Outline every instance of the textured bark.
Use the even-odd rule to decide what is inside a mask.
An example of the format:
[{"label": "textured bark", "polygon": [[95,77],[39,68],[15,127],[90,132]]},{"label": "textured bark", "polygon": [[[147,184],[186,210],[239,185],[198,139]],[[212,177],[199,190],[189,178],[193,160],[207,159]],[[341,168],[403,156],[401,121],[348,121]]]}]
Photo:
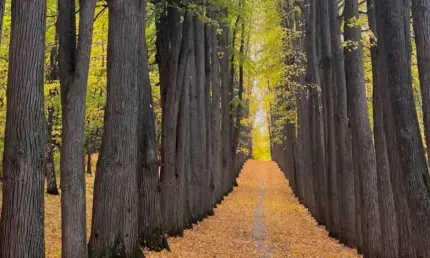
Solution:
[{"label": "textured bark", "polygon": [[139,113],[139,80],[141,71],[139,65],[139,49],[144,46],[139,45],[143,24],[142,17],[142,3],[138,0],[125,1],[119,0],[109,1],[108,75],[107,98],[104,126],[104,133],[102,147],[97,165],[94,193],[93,218],[89,248],[90,257],[132,256],[140,251],[138,247],[139,221],[139,197],[137,172],[139,167],[138,131]]},{"label": "textured bark", "polygon": [[370,125],[365,87],[364,78],[363,51],[360,39],[362,30],[358,27],[350,25],[350,19],[358,18],[358,0],[346,0],[345,5],[344,16],[346,25],[344,35],[345,39],[357,44],[357,48],[345,50],[345,61],[348,65],[345,66],[348,104],[350,108],[354,164],[357,177],[361,184],[361,199],[357,199],[361,204],[361,218],[362,236],[363,240],[362,247],[363,255],[371,257],[378,257],[382,255],[380,218],[379,214],[377,176],[375,154],[372,139],[372,133]]},{"label": "textured bark", "polygon": [[408,202],[412,225],[414,246],[418,257],[425,257],[430,256],[430,251],[428,247],[430,243],[430,221],[429,217],[430,205],[430,200],[427,187],[428,169],[426,162],[424,149],[419,129],[412,88],[410,65],[410,61],[409,57],[410,53],[408,32],[406,30],[405,22],[409,18],[404,10],[404,3],[398,0],[385,0],[376,2],[377,9],[383,28],[378,31],[379,38],[382,39],[385,47],[385,55],[388,71],[388,89],[395,128],[395,138],[399,155],[400,175],[397,179],[398,181],[393,180],[393,186],[404,185]]},{"label": "textured bark", "polygon": [[[356,238],[356,211],[355,206],[356,202],[355,195],[354,172],[352,157],[351,134],[349,126],[349,121],[347,111],[347,99],[345,73],[344,58],[341,45],[341,34],[337,0],[331,0],[329,4],[331,35],[331,44],[333,56],[333,63],[334,87],[337,91],[335,120],[336,128],[336,142],[338,150],[338,163],[337,172],[340,177],[338,183],[341,194],[339,213],[340,225],[340,239],[347,245],[353,247],[357,245]],[[357,233],[361,235],[362,232]]]},{"label": "textured bark", "polygon": [[211,71],[212,91],[211,114],[211,142],[212,140],[211,148],[212,162],[211,166],[213,173],[214,178],[215,194],[217,204],[221,200],[223,193],[222,188],[221,151],[221,126],[220,89],[220,67],[218,54],[219,50],[218,42],[217,37],[217,27],[213,27],[211,33],[211,45],[212,49],[211,56]]},{"label": "textured bark", "polygon": [[62,140],[60,162],[62,196],[61,194],[62,217],[62,257],[84,257],[88,255],[87,246],[86,215],[85,164],[85,136],[84,132],[85,124],[86,97],[88,74],[92,42],[93,22],[96,0],[80,0],[79,36],[78,43],[76,43],[76,21],[75,0],[59,0],[59,9],[58,27],[59,35],[59,52],[62,118]]},{"label": "textured bark", "polygon": [[[221,150],[222,159],[221,161],[223,174],[222,177],[223,182],[222,183],[223,195],[227,194],[231,188],[231,184],[230,180],[232,171],[231,166],[232,166],[231,153],[231,136],[230,131],[231,123],[229,113],[230,115],[230,101],[231,99],[229,77],[229,29],[228,24],[222,21],[221,26],[222,32],[220,36],[220,52],[222,53],[220,62],[221,72],[221,88],[222,92],[221,97],[221,136],[222,152]],[[222,18],[227,15],[227,10],[222,12]]]},{"label": "textured bark", "polygon": [[[395,206],[397,213],[399,240],[399,257],[414,257],[416,256],[412,234],[411,218],[409,212],[409,207],[405,189],[405,184],[403,183],[399,154],[397,147],[397,139],[395,129],[393,112],[392,111],[388,85],[388,79],[387,64],[384,41],[379,39],[378,44],[379,58],[381,65],[384,69],[384,73],[380,73],[381,84],[381,99],[383,102],[383,107],[384,111],[383,115],[384,123],[384,130],[388,153],[391,183],[394,195]],[[380,12],[380,8],[376,8],[377,14],[377,25],[378,39],[383,30],[384,24],[381,18]]]},{"label": "textured bark", "polygon": [[197,149],[198,150],[193,157],[196,161],[194,169],[195,173],[193,176],[198,184],[197,188],[196,201],[197,215],[199,220],[206,217],[206,194],[209,187],[209,172],[206,165],[206,153],[207,149],[206,126],[205,93],[205,35],[203,22],[196,16],[194,18],[194,31],[195,35],[194,38],[196,78],[196,89],[194,97],[196,98],[197,108],[197,119],[196,123],[197,129],[197,134],[194,134],[194,141],[198,144]]},{"label": "textured bark", "polygon": [[[371,49],[373,88],[373,107],[374,129],[374,137],[376,158],[378,173],[378,186],[381,226],[381,242],[383,247],[382,252],[382,257],[399,257],[399,245],[398,224],[390,175],[390,167],[386,140],[384,128],[384,113],[382,97],[382,87],[381,83],[386,83],[386,71],[381,60],[380,52],[381,42],[378,46],[375,41]],[[373,33],[377,36],[376,17],[375,8],[373,0],[367,0],[369,26]]]},{"label": "textured bark", "polygon": [[[322,157],[318,157],[321,153],[317,151],[318,138],[319,136],[317,130],[319,121],[317,117],[319,112],[319,96],[316,87],[320,86],[319,74],[318,71],[316,43],[316,1],[312,0],[307,10],[305,48],[307,63],[306,82],[306,86],[309,93],[308,108],[309,115],[303,117],[309,120],[309,130],[305,134],[305,140],[303,144],[308,145],[310,162],[311,163],[309,168],[305,174],[305,195],[306,205],[312,214],[315,216],[316,202],[315,203],[316,194],[320,193],[322,184],[317,179],[318,173],[316,168],[319,164],[318,159]],[[318,168],[325,168],[325,166],[321,166]]]},{"label": "textured bark", "polygon": [[[214,205],[214,192],[215,188],[214,183],[214,178],[212,166],[212,141],[211,137],[212,133],[211,120],[211,66],[212,37],[212,26],[207,23],[204,24],[205,42],[205,90],[204,94],[205,98],[204,102],[205,118],[205,126],[206,130],[205,134],[206,142],[206,147],[205,151],[206,157],[206,170],[208,174],[208,181],[206,185],[205,193],[205,213],[208,215],[214,215],[213,209]],[[212,19],[212,13],[208,11],[208,17]]]},{"label": "textured bark", "polygon": [[[415,39],[417,55],[418,67],[420,84],[422,101],[422,107],[424,123],[424,131],[426,139],[427,153],[429,159],[430,141],[430,48],[429,44],[430,40],[430,2],[423,0],[411,0],[412,8],[413,26],[415,34]],[[427,177],[427,189],[429,183]]]},{"label": "textured bark", "polygon": [[[139,238],[141,246],[146,247],[151,250],[160,251],[163,249],[169,249],[166,238],[162,229],[159,182],[157,159],[157,151],[156,132],[155,117],[151,86],[150,83],[148,65],[148,55],[146,43],[146,28],[145,24],[146,18],[146,7],[147,1],[143,0],[139,6],[139,10],[141,17],[140,22],[141,22],[138,45],[139,61],[139,78],[138,80],[139,84],[138,88],[139,98],[138,125],[139,163],[137,172],[138,185],[140,197],[139,200]],[[182,217],[182,213],[178,215]]]},{"label": "textured bark", "polygon": [[[320,193],[323,197],[319,203],[321,217],[323,218],[322,223],[324,224],[328,219],[332,219],[331,225],[338,230],[337,235],[340,235],[340,223],[339,212],[340,198],[339,191],[340,187],[337,183],[336,142],[334,122],[334,105],[332,73],[332,53],[330,37],[330,26],[329,17],[328,0],[323,0],[320,5],[320,13],[321,20],[316,24],[320,24],[321,30],[322,60],[323,72],[322,89],[326,97],[326,109],[327,117],[326,121],[327,127],[327,132],[324,133],[327,135],[327,143],[326,141],[327,150],[326,154],[327,158],[327,173],[325,176],[321,176],[320,179],[325,187],[323,189],[324,191]],[[329,211],[325,209],[331,209],[331,215]],[[324,175],[323,171],[319,172]]]},{"label": "textured bark", "polygon": [[2,202],[0,230],[0,257],[4,258],[27,257],[45,257],[44,224],[44,172],[43,165],[45,137],[44,94],[43,86],[45,39],[45,16],[46,2],[42,0],[13,0],[12,5],[11,37],[9,55],[8,83],[6,92],[7,100],[5,139],[3,158],[3,173]]},{"label": "textured bark", "polygon": [[[180,72],[178,78],[178,83],[183,83],[179,109],[178,120],[178,136],[176,149],[177,155],[178,200],[179,226],[191,227],[191,219],[189,211],[189,206],[188,175],[191,171],[190,166],[190,146],[191,142],[190,133],[190,76],[188,67],[188,63],[190,59],[190,47],[194,44],[193,33],[193,22],[191,13],[187,12],[184,17],[183,34],[184,34],[182,47],[180,55],[180,61],[179,68]],[[180,232],[181,236],[184,233]]]},{"label": "textured bark", "polygon": [[55,167],[53,153],[52,136],[54,113],[55,110],[53,106],[48,107],[48,113],[46,131],[45,153],[44,165],[46,180],[47,178],[47,193],[53,195],[59,195],[58,187],[57,187]]},{"label": "textured bark", "polygon": [[92,175],[92,155],[91,153],[87,151],[87,163],[86,172],[88,175]]},{"label": "textured bark", "polygon": [[182,84],[177,84],[179,56],[181,47],[183,28],[183,23],[181,21],[183,14],[174,7],[166,7],[166,9],[161,15],[157,24],[157,59],[159,67],[160,77],[162,112],[162,134],[161,155],[162,161],[160,178],[161,180],[161,204],[163,227],[168,234],[174,236],[182,234],[182,227],[179,225],[181,220],[177,212],[179,208],[177,201],[177,195],[178,183],[176,173],[176,159],[177,128],[180,97],[182,90]]}]

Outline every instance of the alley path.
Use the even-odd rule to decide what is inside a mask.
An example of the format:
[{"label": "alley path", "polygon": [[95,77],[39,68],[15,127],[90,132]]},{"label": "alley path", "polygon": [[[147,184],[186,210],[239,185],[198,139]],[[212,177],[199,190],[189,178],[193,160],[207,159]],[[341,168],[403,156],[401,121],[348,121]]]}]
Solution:
[{"label": "alley path", "polygon": [[359,257],[355,251],[340,244],[335,240],[328,237],[328,232],[322,227],[318,226],[308,212],[297,200],[293,195],[286,179],[280,170],[274,162],[263,162],[250,160],[245,165],[238,182],[239,186],[225,200],[215,211],[215,216],[206,219],[192,230],[186,230],[183,238],[169,239],[172,252],[153,253],[145,252],[147,257],[230,257],[334,257]]}]

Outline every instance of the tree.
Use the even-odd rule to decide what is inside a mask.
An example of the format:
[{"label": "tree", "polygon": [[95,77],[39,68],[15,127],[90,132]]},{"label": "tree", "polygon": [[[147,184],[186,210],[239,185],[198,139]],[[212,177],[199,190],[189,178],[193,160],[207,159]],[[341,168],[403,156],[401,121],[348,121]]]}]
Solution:
[{"label": "tree", "polygon": [[59,195],[58,187],[57,187],[55,167],[53,153],[54,153],[52,141],[53,122],[55,110],[53,106],[48,106],[48,116],[46,120],[46,137],[45,148],[44,153],[45,151],[44,164],[45,174],[47,181],[47,193],[53,195]]},{"label": "tree", "polygon": [[430,222],[428,212],[430,209],[430,201],[427,183],[428,181],[428,171],[423,144],[421,138],[412,90],[412,86],[410,66],[410,53],[408,32],[406,30],[405,22],[409,20],[404,8],[404,3],[399,0],[384,0],[375,2],[379,19],[378,22],[382,24],[378,28],[378,38],[382,40],[385,49],[383,58],[386,58],[386,62],[388,71],[388,90],[395,128],[395,139],[397,143],[396,148],[398,152],[400,169],[397,181],[393,180],[393,186],[403,185],[407,197],[409,210],[411,218],[414,244],[417,256],[421,257],[425,257],[430,255],[428,247],[430,240]]},{"label": "tree", "polygon": [[356,176],[355,186],[361,190],[361,195],[356,197],[356,201],[360,202],[361,206],[361,224],[363,241],[362,244],[362,250],[364,255],[377,257],[381,255],[381,242],[380,221],[378,201],[376,161],[375,159],[366,96],[364,84],[364,72],[362,47],[360,39],[361,35],[360,28],[354,23],[354,19],[358,19],[358,1],[354,0],[347,0],[345,4],[344,16],[346,25],[344,34],[345,40],[349,42],[351,46],[345,50],[345,62],[349,64],[345,66],[345,70],[347,90],[347,95],[351,121],[354,165]]},{"label": "tree", "polygon": [[139,90],[139,119],[138,129],[139,161],[138,170],[139,204],[139,236],[140,244],[152,250],[159,251],[163,249],[169,249],[162,227],[161,217],[161,213],[159,185],[159,179],[157,161],[157,148],[154,107],[153,102],[153,98],[148,69],[148,55],[146,43],[146,28],[145,24],[146,18],[146,7],[147,1],[143,0],[141,11],[142,18],[139,20],[144,22],[140,27],[142,31],[138,34],[140,40],[136,43],[139,45],[139,81]]},{"label": "tree", "polygon": [[44,172],[43,165],[45,138],[44,93],[43,88],[45,37],[45,15],[46,1],[42,0],[13,0],[12,5],[12,19],[7,92],[7,105],[5,139],[5,144],[3,156],[3,176],[4,174],[0,236],[0,257],[45,257],[44,224]]},{"label": "tree", "polygon": [[142,72],[139,59],[142,55],[138,54],[144,46],[136,43],[142,43],[143,10],[144,6],[140,0],[127,1],[115,0],[107,2],[109,6],[108,73],[107,99],[102,147],[97,165],[94,193],[93,220],[89,248],[90,257],[131,256],[141,252],[138,247],[139,223],[139,197],[137,172],[139,167],[139,138],[138,134],[139,116],[139,85]]},{"label": "tree", "polygon": [[62,113],[62,138],[60,168],[61,172],[61,183],[62,193],[61,197],[62,211],[62,251],[63,257],[86,257],[88,252],[86,241],[86,201],[85,178],[85,136],[84,132],[85,126],[86,94],[93,33],[93,20],[96,2],[95,0],[80,0],[79,38],[76,45],[76,21],[75,0],[59,0],[58,28],[59,34],[59,55]]}]

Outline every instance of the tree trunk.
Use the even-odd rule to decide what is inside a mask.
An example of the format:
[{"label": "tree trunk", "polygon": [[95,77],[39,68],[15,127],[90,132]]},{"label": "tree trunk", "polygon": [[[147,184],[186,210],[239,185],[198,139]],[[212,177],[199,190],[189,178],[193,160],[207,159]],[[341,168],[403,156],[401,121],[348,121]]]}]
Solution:
[{"label": "tree trunk", "polygon": [[53,153],[52,141],[53,119],[55,109],[51,105],[48,109],[47,128],[46,132],[47,132],[46,138],[45,149],[45,162],[44,164],[45,174],[47,181],[47,193],[53,195],[59,195],[58,187],[57,187],[55,167]]},{"label": "tree trunk", "polygon": [[195,124],[197,127],[197,134],[192,134],[195,136],[194,139],[197,145],[197,151],[193,157],[196,161],[195,173],[193,176],[198,184],[197,189],[196,200],[197,216],[198,220],[206,218],[205,195],[209,186],[209,174],[207,170],[206,161],[207,140],[206,135],[207,130],[206,126],[205,94],[205,42],[204,23],[196,16],[194,16],[194,42],[196,78],[196,88],[195,95],[197,107],[197,120]]},{"label": "tree trunk", "polygon": [[[221,161],[223,174],[222,177],[222,195],[228,194],[231,188],[230,175],[232,173],[231,168],[231,137],[230,130],[231,124],[229,113],[230,115],[230,104],[231,96],[230,92],[229,73],[229,28],[227,22],[222,22],[221,25],[222,32],[220,36],[220,52],[222,52],[220,63],[221,71],[221,88],[222,92],[221,99],[221,132],[222,142],[221,140],[222,148],[221,154],[223,159]],[[221,19],[227,15],[227,10],[222,11],[222,15]]]},{"label": "tree trunk", "polygon": [[89,175],[92,175],[92,156],[91,152],[87,151],[87,172],[85,172]]},{"label": "tree trunk", "polygon": [[409,58],[410,50],[408,46],[409,37],[405,27],[405,22],[409,18],[404,10],[403,3],[397,0],[384,0],[382,1],[377,1],[376,5],[380,21],[383,25],[381,30],[378,29],[379,38],[382,39],[385,47],[385,55],[388,71],[388,89],[395,128],[395,139],[397,142],[397,148],[399,156],[400,174],[399,181],[393,181],[393,185],[403,184],[405,188],[406,192],[412,224],[413,239],[417,257],[426,257],[430,256],[430,221],[429,217],[430,203],[429,193],[427,186],[428,170],[417,117],[412,89],[411,75]]},{"label": "tree trunk", "polygon": [[347,99],[345,73],[344,58],[341,45],[342,43],[339,17],[337,0],[331,0],[329,4],[331,39],[331,44],[333,56],[333,72],[335,80],[333,86],[337,91],[335,120],[336,136],[336,142],[338,150],[338,163],[337,172],[341,179],[337,181],[341,195],[339,212],[341,239],[343,243],[350,247],[359,246],[360,240],[357,236],[361,236],[361,231],[356,232],[356,219],[359,214],[356,214],[356,205],[354,175],[354,171],[352,157],[351,134],[347,108]]},{"label": "tree trunk", "polygon": [[378,205],[378,185],[375,156],[372,138],[372,133],[369,119],[367,101],[364,78],[363,52],[361,42],[361,28],[350,24],[350,20],[359,17],[358,0],[346,0],[345,5],[344,16],[346,25],[344,34],[344,38],[356,46],[345,49],[345,61],[348,65],[345,66],[348,105],[350,105],[352,134],[353,138],[353,152],[355,172],[358,176],[354,178],[360,180],[361,186],[361,199],[357,199],[361,204],[361,219],[362,235],[363,241],[362,245],[363,255],[371,257],[378,257],[382,255],[379,208]]},{"label": "tree trunk", "polygon": [[418,64],[419,77],[421,89],[423,117],[424,117],[424,130],[426,139],[427,153],[428,159],[430,158],[429,154],[430,146],[430,48],[429,44],[430,40],[430,2],[423,0],[412,0],[412,8],[413,26],[415,34],[415,38]]},{"label": "tree trunk", "polygon": [[156,132],[155,117],[151,86],[150,84],[148,62],[148,55],[146,43],[146,9],[147,1],[143,0],[140,8],[141,22],[138,45],[139,63],[138,83],[139,103],[138,133],[139,155],[138,172],[139,204],[139,238],[141,246],[146,247],[151,250],[160,251],[163,249],[169,249],[166,237],[162,228],[159,183],[158,167],[157,162],[157,151]]},{"label": "tree trunk", "polygon": [[139,81],[141,70],[139,64],[139,49],[144,46],[135,43],[141,42],[143,21],[142,16],[143,8],[139,0],[124,1],[120,0],[109,1],[108,75],[107,98],[104,126],[104,133],[102,147],[97,165],[94,193],[93,220],[89,245],[90,257],[132,256],[141,251],[138,247],[139,221],[139,203],[138,178],[137,174],[139,166],[138,130],[139,120]]},{"label": "tree trunk", "polygon": [[211,44],[212,50],[211,54],[212,64],[211,70],[212,90],[211,117],[211,139],[212,143],[211,147],[212,163],[211,165],[213,173],[215,186],[215,193],[216,203],[219,203],[222,197],[223,193],[222,189],[221,150],[221,124],[220,117],[221,119],[220,98],[220,66],[218,54],[219,50],[218,42],[217,37],[217,27],[212,27]]},{"label": "tree trunk", "polygon": [[[156,24],[157,26],[157,60],[159,64],[162,111],[162,137],[161,152],[162,161],[160,177],[161,181],[161,204],[163,227],[166,232],[172,236],[182,235],[182,228],[180,224],[181,219],[178,214],[177,194],[178,184],[176,173],[176,159],[177,129],[180,97],[182,90],[182,84],[177,84],[179,56],[181,47],[183,28],[183,24],[181,20],[183,16],[182,12],[173,7],[162,7],[167,9],[161,16]],[[162,1],[161,5],[165,5]]]},{"label": "tree trunk", "polygon": [[87,257],[86,206],[85,175],[85,136],[84,132],[85,126],[86,93],[92,42],[93,20],[96,2],[95,0],[80,0],[79,40],[76,45],[76,20],[75,1],[67,0],[59,0],[59,51],[62,118],[62,141],[60,161],[62,195],[61,196],[62,218],[62,257]]},{"label": "tree trunk", "polygon": [[[326,147],[327,145],[327,154],[328,168],[326,176],[321,170],[322,175],[320,178],[321,182],[325,187],[321,190],[325,190],[320,193],[322,196],[321,202],[319,202],[321,218],[323,218],[322,223],[324,224],[328,219],[332,219],[332,224],[333,229],[337,229],[337,236],[340,232],[340,219],[339,214],[340,196],[339,191],[340,187],[337,183],[336,154],[336,142],[334,122],[334,110],[332,74],[332,54],[330,36],[330,24],[329,17],[328,0],[324,0],[320,5],[321,20],[319,23],[321,28],[322,58],[323,72],[324,78],[322,81],[322,89],[326,96],[327,102],[326,100],[327,119],[326,123],[328,132],[326,132],[327,138]],[[327,209],[331,210],[331,214],[325,210]]]},{"label": "tree trunk", "polygon": [[[376,158],[378,173],[378,184],[379,200],[381,224],[381,239],[383,248],[382,253],[383,257],[399,257],[399,241],[398,222],[395,208],[393,192],[390,176],[390,169],[387,146],[384,125],[384,113],[382,97],[382,83],[386,83],[386,75],[384,66],[382,65],[380,53],[382,42],[377,46],[375,42],[371,42],[375,44],[371,48],[373,87],[373,107],[374,129],[374,135]],[[377,36],[376,17],[374,0],[367,0],[369,26],[373,33]]]},{"label": "tree trunk", "polygon": [[45,39],[45,16],[46,0],[12,0],[12,12],[11,37],[9,55],[8,83],[6,92],[7,102],[5,140],[3,159],[3,173],[2,202],[0,230],[0,257],[4,258],[27,257],[45,257],[44,224],[44,174],[43,163],[45,138],[44,93],[43,86]]}]

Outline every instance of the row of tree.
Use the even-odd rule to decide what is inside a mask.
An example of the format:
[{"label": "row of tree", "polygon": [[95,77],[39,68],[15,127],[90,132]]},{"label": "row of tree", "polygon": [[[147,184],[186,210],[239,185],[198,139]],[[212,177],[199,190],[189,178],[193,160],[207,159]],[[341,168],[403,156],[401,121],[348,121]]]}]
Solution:
[{"label": "row of tree", "polygon": [[[418,0],[369,0],[361,2],[357,0],[283,1],[284,26],[287,31],[285,50],[286,79],[282,87],[287,94],[276,94],[271,111],[272,151],[274,158],[284,170],[296,195],[308,208],[319,223],[325,225],[332,235],[348,246],[355,247],[367,257],[430,257],[430,209],[429,174],[413,90],[411,64],[412,46],[416,47],[422,105],[424,135],[428,148],[430,143],[429,119],[430,115],[429,82],[430,2]],[[364,61],[369,48],[372,74],[370,79],[373,84],[371,110],[373,117],[369,117]],[[362,46],[367,37],[370,42],[367,49]],[[276,123],[280,117],[286,117],[284,124]],[[413,34],[412,38],[410,13],[412,13]]]},{"label": "row of tree", "polygon": [[[244,14],[240,11],[246,3],[240,0],[236,11],[232,13],[230,4],[172,0],[155,1],[153,11],[156,33],[156,61],[158,65],[162,112],[160,153],[157,148],[156,121],[148,60],[147,33],[147,0],[109,0],[106,7],[109,15],[107,58],[107,97],[104,113],[102,141],[96,170],[90,241],[87,246],[85,171],[85,155],[94,153],[86,132],[86,111],[88,80],[93,38],[94,22],[102,11],[95,15],[96,0],[58,0],[58,19],[55,25],[59,41],[58,49],[52,48],[51,68],[59,64],[61,108],[61,141],[60,145],[62,248],[62,257],[122,257],[141,254],[140,246],[159,251],[169,247],[165,235],[181,236],[184,229],[213,214],[214,207],[233,189],[241,166],[251,154],[250,128],[241,122],[248,117],[249,109],[244,103],[244,58],[247,47]],[[0,257],[44,257],[44,190],[45,166],[49,167],[48,183],[56,184],[53,168],[52,130],[55,110],[50,107],[45,118],[44,76],[46,21],[46,0],[12,0],[7,93],[7,112],[3,167],[3,196],[0,233]],[[0,11],[4,10],[5,0],[0,2]],[[49,81],[54,81],[59,76],[52,76]],[[234,15],[235,21],[232,26],[230,20]]]}]

